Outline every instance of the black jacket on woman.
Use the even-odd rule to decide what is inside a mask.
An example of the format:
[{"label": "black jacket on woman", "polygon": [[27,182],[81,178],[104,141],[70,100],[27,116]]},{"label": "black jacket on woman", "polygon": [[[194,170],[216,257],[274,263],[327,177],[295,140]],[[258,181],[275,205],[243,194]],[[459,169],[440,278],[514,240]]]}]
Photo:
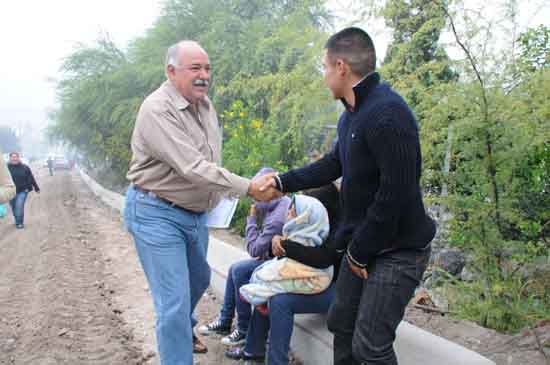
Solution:
[{"label": "black jacket on woman", "polygon": [[16,187],[16,193],[25,192],[25,191],[29,192],[33,190],[39,192],[40,190],[32,173],[30,168],[26,165],[22,163],[17,164],[8,164],[8,168],[13,180]]}]

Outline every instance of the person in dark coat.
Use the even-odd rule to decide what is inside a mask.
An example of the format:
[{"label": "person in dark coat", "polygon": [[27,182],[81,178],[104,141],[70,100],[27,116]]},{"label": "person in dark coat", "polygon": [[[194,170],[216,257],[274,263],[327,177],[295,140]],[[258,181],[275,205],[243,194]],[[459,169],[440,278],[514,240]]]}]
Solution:
[{"label": "person in dark coat", "polygon": [[405,309],[422,277],[429,260],[432,240],[436,230],[435,222],[426,214],[420,182],[422,162],[418,125],[415,115],[403,98],[386,83],[382,82],[376,70],[376,54],[373,41],[366,32],[358,28],[347,28],[330,37],[325,46],[325,54],[323,60],[325,80],[334,97],[342,102],[345,109],[341,115],[337,127],[338,141],[332,150],[321,159],[304,167],[291,170],[281,175],[266,175],[266,187],[275,187],[282,193],[290,193],[308,188],[318,187],[341,177],[340,206],[342,211],[340,224],[334,236],[338,246],[345,250],[335,290],[335,297],[328,314],[328,328],[334,335],[334,365],[398,365],[393,345],[397,327],[403,318]]},{"label": "person in dark coat", "polygon": [[33,190],[39,194],[40,190],[30,168],[30,167],[21,162],[20,155],[16,152],[10,153],[10,158],[8,166],[11,176],[16,187],[16,195],[10,202],[11,209],[15,220],[15,224],[18,229],[24,229],[24,207],[28,194]]}]

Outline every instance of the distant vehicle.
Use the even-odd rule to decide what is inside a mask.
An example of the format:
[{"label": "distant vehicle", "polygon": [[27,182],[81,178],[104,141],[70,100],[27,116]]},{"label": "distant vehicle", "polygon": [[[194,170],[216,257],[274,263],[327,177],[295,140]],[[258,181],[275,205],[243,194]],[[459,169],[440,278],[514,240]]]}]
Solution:
[{"label": "distant vehicle", "polygon": [[63,156],[57,156],[54,158],[54,162],[53,165],[55,170],[68,170],[72,168],[71,163]]}]

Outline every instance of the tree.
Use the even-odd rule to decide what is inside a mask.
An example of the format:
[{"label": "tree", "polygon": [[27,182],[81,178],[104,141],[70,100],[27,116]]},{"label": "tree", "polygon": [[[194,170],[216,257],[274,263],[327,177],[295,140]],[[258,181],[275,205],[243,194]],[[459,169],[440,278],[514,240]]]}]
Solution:
[{"label": "tree", "polygon": [[[321,86],[322,78],[319,69],[321,43],[326,34],[320,28],[326,16],[322,1],[310,0],[302,2],[257,0],[247,1],[236,0],[221,2],[210,0],[192,1],[172,0],[165,3],[162,14],[145,36],[132,41],[126,53],[118,49],[106,34],[91,46],[82,45],[66,59],[61,70],[63,76],[57,87],[61,107],[51,115],[55,122],[51,134],[75,146],[92,159],[118,172],[122,182],[129,160],[129,140],[138,108],[143,98],[161,84],[164,78],[163,64],[164,54],[168,46],[183,38],[196,39],[208,51],[213,67],[213,81],[210,95],[219,113],[230,109],[235,101],[242,101],[249,115],[262,121],[265,129],[273,132],[270,136],[274,145],[278,146],[274,164],[280,161],[287,166],[303,163],[307,153],[315,149],[314,140],[323,125],[336,119],[334,104],[327,90]],[[225,134],[226,143],[232,138],[230,134]]]},{"label": "tree", "polygon": [[[452,188],[450,197],[454,216],[450,239],[451,243],[459,246],[473,253],[475,267],[480,274],[480,281],[456,286],[463,291],[459,296],[458,308],[462,314],[486,326],[505,331],[513,331],[544,317],[548,310],[549,293],[536,283],[538,279],[527,279],[519,273],[520,269],[532,266],[537,257],[548,257],[550,249],[543,239],[549,216],[534,202],[532,209],[525,209],[525,202],[536,197],[543,206],[547,206],[548,174],[540,172],[547,166],[548,156],[546,147],[550,138],[546,100],[550,95],[550,89],[544,82],[548,80],[548,72],[536,72],[524,75],[524,82],[511,89],[506,75],[494,71],[499,68],[512,67],[523,60],[484,54],[484,44],[493,43],[492,22],[483,23],[482,19],[474,19],[457,9],[452,12],[440,3],[448,19],[452,34],[465,57],[462,72],[465,76],[453,98],[453,102],[457,107],[457,146],[450,177]],[[468,28],[465,34],[459,30],[456,18],[466,19],[465,24],[482,24],[478,27]],[[481,45],[475,45],[476,40],[481,40]]]},{"label": "tree", "polygon": [[439,4],[429,0],[392,0],[385,3],[381,11],[387,26],[392,29],[393,38],[388,48],[381,70],[385,80],[391,83],[400,92],[415,111],[421,128],[421,138],[424,155],[424,166],[423,183],[429,195],[438,194],[447,195],[449,168],[452,155],[454,111],[449,99],[458,77],[446,52],[439,42],[441,34],[446,24],[445,10],[448,5],[446,1]]},{"label": "tree", "polygon": [[520,35],[519,39],[520,47],[520,56],[519,54],[520,63],[525,67],[528,72],[550,68],[550,27],[541,25],[539,27],[528,30]]}]

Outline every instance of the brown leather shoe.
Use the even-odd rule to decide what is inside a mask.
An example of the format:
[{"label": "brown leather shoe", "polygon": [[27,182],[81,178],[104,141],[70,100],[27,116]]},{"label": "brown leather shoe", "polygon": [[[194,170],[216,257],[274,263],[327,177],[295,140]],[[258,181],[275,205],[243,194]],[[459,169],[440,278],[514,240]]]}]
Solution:
[{"label": "brown leather shoe", "polygon": [[203,354],[208,352],[208,349],[205,344],[203,344],[197,336],[193,334],[193,353],[199,354]]}]

